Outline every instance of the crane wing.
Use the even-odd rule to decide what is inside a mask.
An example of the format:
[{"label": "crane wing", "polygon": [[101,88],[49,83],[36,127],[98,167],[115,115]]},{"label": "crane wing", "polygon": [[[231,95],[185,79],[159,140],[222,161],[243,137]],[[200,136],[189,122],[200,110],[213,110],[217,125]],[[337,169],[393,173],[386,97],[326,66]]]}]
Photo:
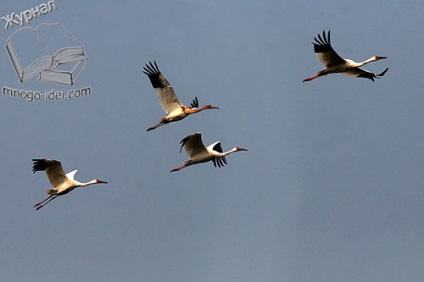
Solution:
[{"label": "crane wing", "polygon": [[46,159],[33,159],[33,174],[37,171],[45,171],[52,186],[55,188],[57,187],[64,182],[67,178],[64,172],[60,161],[56,160]]},{"label": "crane wing", "polygon": [[75,170],[73,171],[72,171],[66,174],[66,177],[71,180],[74,180],[75,175],[78,171],[79,170]]},{"label": "crane wing", "polygon": [[208,146],[207,149],[215,151],[221,153],[223,152],[222,145],[221,147],[221,142],[219,141],[216,142]]},{"label": "crane wing", "polygon": [[361,78],[366,78],[372,80],[373,82],[375,78],[378,78],[385,75],[385,74],[388,70],[388,68],[387,68],[382,72],[379,74],[377,74],[373,73],[361,68],[351,68],[342,73],[343,74],[349,76],[351,76]]},{"label": "crane wing", "polygon": [[[223,157],[214,157],[212,160],[215,167],[221,167],[228,163],[227,162],[225,156],[221,156]],[[219,153],[223,153],[223,151],[220,140],[208,146],[207,149],[215,151]]]},{"label": "crane wing", "polygon": [[323,31],[323,35],[318,34],[318,38],[314,36],[315,42],[311,43],[314,44],[314,51],[316,54],[318,60],[326,67],[330,67],[334,65],[339,65],[345,63],[345,60],[338,55],[336,51],[332,48],[330,38],[330,29],[326,37],[325,31]]},{"label": "crane wing", "polygon": [[187,153],[190,157],[192,159],[197,156],[204,154],[208,154],[208,152],[201,138],[201,133],[195,133],[193,134],[188,136],[181,140],[180,145],[181,143],[180,153],[183,147],[184,147]]},{"label": "crane wing", "polygon": [[182,105],[175,93],[172,86],[166,79],[160,71],[158,67],[156,62],[154,60],[154,65],[151,61],[150,63],[145,65],[143,72],[148,76],[150,80],[152,85],[155,89],[158,99],[163,109],[167,115],[175,110],[180,109]]},{"label": "crane wing", "polygon": [[195,97],[190,105],[190,108],[198,108],[199,106],[198,98],[196,97]]}]

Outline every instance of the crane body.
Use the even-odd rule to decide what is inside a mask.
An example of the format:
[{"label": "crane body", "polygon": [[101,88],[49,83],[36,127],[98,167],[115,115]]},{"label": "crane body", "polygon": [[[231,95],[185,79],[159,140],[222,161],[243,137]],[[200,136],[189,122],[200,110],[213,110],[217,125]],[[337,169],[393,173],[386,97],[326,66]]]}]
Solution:
[{"label": "crane body", "polygon": [[317,37],[319,38],[315,37],[315,42],[312,42],[317,58],[325,67],[325,69],[321,70],[314,76],[304,79],[303,82],[310,81],[322,76],[332,73],[338,73],[349,76],[360,78],[366,78],[374,81],[375,78],[379,78],[384,75],[388,71],[388,67],[382,72],[378,74],[373,73],[361,68],[364,65],[372,62],[388,58],[383,56],[374,56],[364,61],[360,62],[355,62],[350,59],[345,59],[339,56],[336,51],[332,48],[330,38],[330,31],[328,31],[327,36],[324,30],[322,37],[319,33]]},{"label": "crane body", "polygon": [[248,150],[240,147],[236,147],[224,153],[221,144],[219,141],[212,144],[207,147],[203,144],[201,137],[201,133],[195,133],[186,137],[180,142],[181,146],[180,151],[181,153],[183,146],[190,158],[190,159],[184,162],[184,164],[180,167],[172,169],[171,172],[178,171],[192,165],[212,161],[215,167],[221,167],[227,164],[226,156],[232,153],[240,151],[246,151]]},{"label": "crane body", "polygon": [[33,159],[33,173],[40,171],[46,171],[47,176],[53,188],[46,191],[49,196],[45,199],[41,201],[34,205],[34,209],[38,210],[59,196],[64,195],[79,187],[84,187],[95,184],[107,184],[108,182],[96,179],[86,182],[80,182],[74,179],[75,175],[78,170],[74,170],[66,174],[65,174],[60,161],[56,160],[48,159]]},{"label": "crane body", "polygon": [[149,78],[153,87],[155,90],[159,101],[166,115],[160,119],[159,123],[155,125],[148,128],[147,131],[153,130],[165,124],[172,122],[178,121],[183,119],[189,115],[197,113],[207,109],[219,109],[218,107],[211,105],[206,105],[200,108],[199,107],[198,97],[194,98],[189,108],[182,104],[175,93],[172,86],[166,79],[159,69],[155,60],[154,63],[150,62],[146,64],[143,71]]}]

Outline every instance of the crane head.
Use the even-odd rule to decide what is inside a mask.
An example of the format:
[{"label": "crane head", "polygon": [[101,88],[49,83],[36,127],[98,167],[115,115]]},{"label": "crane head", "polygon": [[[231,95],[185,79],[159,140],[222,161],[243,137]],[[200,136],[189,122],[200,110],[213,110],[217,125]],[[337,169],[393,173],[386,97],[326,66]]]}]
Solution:
[{"label": "crane head", "polygon": [[376,60],[387,59],[387,57],[383,56],[375,56],[375,60],[378,61]]},{"label": "crane head", "polygon": [[220,108],[212,105],[207,104],[209,105],[206,105],[202,108],[207,109],[218,109]]},{"label": "crane head", "polygon": [[236,151],[249,151],[247,149],[239,147],[236,147]]},{"label": "crane head", "polygon": [[99,184],[108,184],[108,182],[97,179],[96,178],[96,183]]}]

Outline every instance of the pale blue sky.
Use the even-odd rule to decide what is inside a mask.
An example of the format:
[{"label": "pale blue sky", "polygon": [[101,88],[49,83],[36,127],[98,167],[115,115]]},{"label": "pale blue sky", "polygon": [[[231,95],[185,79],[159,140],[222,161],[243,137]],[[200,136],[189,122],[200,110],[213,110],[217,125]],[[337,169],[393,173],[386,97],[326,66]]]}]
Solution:
[{"label": "pale blue sky", "polygon": [[[4,49],[0,53],[0,86],[26,90],[49,91],[91,87],[91,95],[62,101],[28,101],[0,94],[1,129],[0,266],[0,281],[176,281],[187,282],[244,281],[336,282],[377,281],[422,281],[424,277],[424,189],[423,76],[424,4],[419,1],[232,1],[66,1],[56,0],[57,9],[32,20],[24,26],[34,27],[47,22],[60,22],[74,34],[83,45],[88,57],[87,67],[73,86],[57,85],[33,80],[20,84]],[[376,82],[331,74],[306,84],[301,81],[322,69],[313,52],[312,38],[330,28],[333,47],[343,56],[359,62],[377,54],[389,58],[366,66],[369,71],[380,72],[389,66],[387,74]],[[196,95],[200,103],[220,106],[219,110],[207,111],[150,132],[145,131],[164,115],[142,66],[155,59],[183,103],[189,104]],[[44,197],[49,184],[45,173],[32,173],[32,157],[60,159],[66,172],[79,168],[77,179],[87,181],[96,178],[109,181],[108,185],[93,186],[74,191],[36,212],[31,207]],[[225,151],[239,145],[250,150],[228,156],[228,166],[217,170],[211,163],[193,166],[172,175],[169,170],[182,164],[188,155],[178,152],[181,138],[198,131],[202,132],[205,144],[220,140]],[[0,16],[23,12],[45,2],[2,0]],[[18,26],[6,29],[1,25],[0,38],[3,45]]]}]

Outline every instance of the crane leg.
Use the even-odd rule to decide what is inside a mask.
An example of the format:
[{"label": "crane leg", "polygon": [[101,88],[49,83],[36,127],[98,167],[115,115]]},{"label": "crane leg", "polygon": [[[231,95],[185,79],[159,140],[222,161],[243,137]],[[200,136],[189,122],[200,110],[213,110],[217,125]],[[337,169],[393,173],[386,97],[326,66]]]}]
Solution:
[{"label": "crane leg", "polygon": [[188,166],[184,165],[183,166],[176,168],[173,169],[169,172],[173,172],[181,170],[187,167]]},{"label": "crane leg", "polygon": [[303,82],[307,81],[311,81],[319,77],[320,76],[316,75],[315,76],[308,78],[304,79]]},{"label": "crane leg", "polygon": [[43,207],[47,204],[59,196],[57,195],[50,195],[50,196],[35,205],[34,204],[34,209],[35,207],[37,211],[38,210]]},{"label": "crane leg", "polygon": [[165,124],[165,122],[161,121],[161,122],[153,126],[149,127],[146,131],[150,131],[155,129]]},{"label": "crane leg", "polygon": [[55,195],[49,195],[47,198],[42,201],[39,202],[33,206],[34,208],[42,204],[48,200]]}]

